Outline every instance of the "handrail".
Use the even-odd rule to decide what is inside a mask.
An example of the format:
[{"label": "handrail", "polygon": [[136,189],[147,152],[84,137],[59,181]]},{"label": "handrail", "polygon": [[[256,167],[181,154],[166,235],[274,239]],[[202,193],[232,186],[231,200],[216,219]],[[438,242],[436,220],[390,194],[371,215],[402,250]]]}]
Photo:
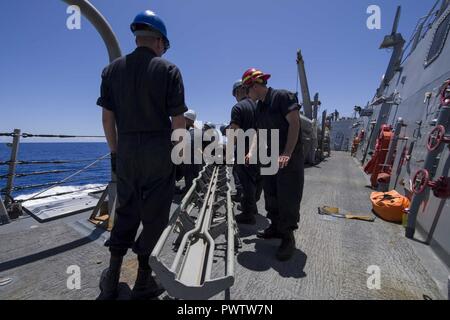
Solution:
[{"label": "handrail", "polygon": [[[17,160],[17,152],[20,141],[19,139],[24,136],[18,129],[15,133],[7,134],[15,139],[12,145],[12,153],[10,161],[0,161],[0,165],[7,165],[9,168],[8,173],[0,175],[0,180],[4,179],[8,179],[7,186],[0,190],[0,193],[5,195],[5,205],[8,206],[15,202],[19,202],[21,203],[32,200],[36,198],[43,193],[55,187],[71,182],[70,183],[90,180],[90,178],[86,178],[74,179],[74,177],[85,171],[92,170],[94,165],[101,161],[110,159],[110,155],[109,153],[99,158],[93,159],[67,160],[41,160],[21,161]],[[24,172],[16,173],[16,166],[19,165],[55,164],[64,164],[88,162],[92,162],[81,169],[63,169],[46,171]],[[62,180],[48,183],[14,186],[14,179],[31,176],[67,173],[72,172],[75,172]],[[50,187],[39,192],[29,199],[17,201],[12,197],[12,193],[17,191],[42,188],[43,187]],[[6,136],[5,133],[0,133],[0,135]]]},{"label": "handrail", "polygon": [[[74,172],[78,169],[63,169],[61,170],[39,171],[26,173],[18,173],[14,174],[14,177],[17,178],[21,178],[25,177],[41,175],[56,174],[66,173],[70,172]],[[3,179],[10,177],[10,174],[6,174],[4,175],[0,175],[0,180]]]},{"label": "handrail", "polygon": [[65,183],[75,176],[85,171],[96,164],[110,155],[108,152],[107,154],[99,158],[93,162],[83,168],[79,170],[73,174],[58,182],[53,184],[51,187],[41,191],[36,194],[30,198],[24,201],[28,201],[32,200],[38,196],[52,189],[57,186]]},{"label": "handrail", "polygon": [[[21,165],[25,165],[46,164],[59,164],[78,163],[87,162],[97,160],[95,159],[81,159],[79,160],[50,160],[46,161],[42,160],[32,161],[16,161],[14,162],[10,161],[6,161],[0,162],[0,165],[8,165],[12,164]],[[109,158],[105,158],[104,160],[108,159]]]},{"label": "handrail", "polygon": [[[428,14],[420,18],[417,23],[415,27],[411,37],[408,43],[405,47],[404,54],[412,44],[413,46],[406,56],[402,58],[401,65],[403,65],[405,61],[409,58],[419,42],[419,41],[423,39],[429,30],[431,26],[435,21],[435,20],[430,20],[434,12],[436,12],[435,18],[436,20],[438,11],[435,11],[437,6],[441,0],[437,0],[433,6],[428,13]],[[423,27],[427,24],[427,28],[424,32]],[[420,34],[417,33],[420,32]]]},{"label": "handrail", "polygon": [[0,133],[0,137],[12,137],[19,136],[22,138],[32,138],[36,137],[45,138],[64,138],[62,139],[69,138],[105,138],[105,136],[89,135],[66,135],[46,134],[35,134],[23,133],[19,134],[11,133]]},{"label": "handrail", "polygon": [[[12,149],[10,161],[0,161],[0,166],[8,166],[9,168],[7,173],[0,175],[0,180],[7,179],[7,186],[0,190],[0,193],[6,195],[5,204],[7,207],[15,201],[12,196],[12,193],[16,191],[35,189],[43,187],[50,187],[50,189],[68,182],[73,182],[86,181],[86,178],[76,180],[72,178],[80,173],[91,169],[92,166],[96,163],[110,158],[109,153],[100,158],[92,159],[66,160],[18,160],[18,150],[21,138],[43,137],[50,138],[87,138],[102,137],[104,136],[74,135],[51,135],[22,133],[20,129],[15,129],[15,131],[11,133],[0,132],[0,137],[13,137],[13,142],[8,144]],[[14,186],[14,182],[15,178],[19,178],[31,176],[67,173],[69,172],[76,172],[63,180],[59,181],[46,183],[21,186]],[[25,172],[16,172],[16,167],[20,165],[62,164],[81,163],[85,162],[94,162],[79,170],[70,168],[43,171]],[[38,195],[48,190],[48,189],[38,193]]]}]

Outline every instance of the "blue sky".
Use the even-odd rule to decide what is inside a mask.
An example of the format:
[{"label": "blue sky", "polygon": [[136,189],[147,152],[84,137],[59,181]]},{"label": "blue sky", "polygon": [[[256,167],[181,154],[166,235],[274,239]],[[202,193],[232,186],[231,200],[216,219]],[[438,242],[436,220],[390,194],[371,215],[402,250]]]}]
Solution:
[{"label": "blue sky", "polygon": [[[403,5],[400,30],[408,40],[418,19],[427,13],[436,0],[313,0],[229,0],[225,1],[197,0],[162,0],[154,1],[132,0],[91,0],[109,21],[119,40],[123,54],[134,50],[134,39],[129,30],[129,23],[140,10],[151,9],[165,20],[172,46],[165,57],[179,66],[184,77],[187,105],[196,110],[201,121],[228,122],[230,110],[234,103],[231,93],[231,85],[248,67],[257,67],[272,74],[270,86],[295,91],[297,83],[296,50],[302,49],[306,63],[311,95],[319,91],[324,110],[332,111],[337,108],[343,115],[351,115],[354,105],[364,105],[374,94],[388,63],[390,52],[377,49],[383,38],[391,29],[396,6]],[[0,1],[0,36],[2,43],[0,66],[0,132],[20,128],[26,132],[93,135],[102,135],[100,108],[95,105],[99,90],[101,69],[108,63],[107,52],[99,36],[86,19],[82,20],[81,30],[66,29],[67,7],[62,1],[48,0]],[[366,28],[367,8],[371,4],[380,5],[382,12],[382,30],[370,30]]]}]

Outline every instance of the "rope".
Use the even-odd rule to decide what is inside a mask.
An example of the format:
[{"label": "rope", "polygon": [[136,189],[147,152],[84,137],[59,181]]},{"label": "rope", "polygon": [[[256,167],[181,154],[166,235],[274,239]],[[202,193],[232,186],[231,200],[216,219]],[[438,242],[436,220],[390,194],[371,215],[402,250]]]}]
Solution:
[{"label": "rope", "polygon": [[[97,160],[98,159],[83,159],[81,160],[58,160],[40,161],[42,160],[34,161],[16,161],[15,164],[20,165],[25,165],[44,164],[62,164],[75,163],[79,163]],[[4,162],[0,162],[0,165],[9,165],[13,163],[14,162],[8,161],[2,161]]]},{"label": "rope", "polygon": [[[57,174],[61,173],[72,172],[76,170],[52,170],[50,171],[33,172],[29,173],[16,173],[14,176],[14,177],[19,178],[23,177],[39,175],[50,174]],[[12,175],[8,174],[4,174],[6,175],[0,175],[0,179],[4,179],[9,177]]]},{"label": "rope", "polygon": [[[13,186],[12,191],[20,191],[24,190],[35,189],[48,186],[58,186],[67,183],[79,182],[89,180],[91,179],[86,177],[84,178],[76,179],[67,181],[63,183],[59,182],[52,182],[40,184],[30,185],[20,186],[14,187]],[[6,188],[5,188],[1,190],[2,193],[6,193]]]},{"label": "rope", "polygon": [[105,159],[110,156],[110,153],[107,153],[107,154],[99,158],[93,162],[83,168],[79,170],[73,174],[58,182],[54,185],[40,192],[39,192],[30,198],[22,202],[33,200],[38,196],[52,189],[58,185],[65,183],[67,181],[73,177],[85,171],[89,168],[93,166],[99,162]]}]

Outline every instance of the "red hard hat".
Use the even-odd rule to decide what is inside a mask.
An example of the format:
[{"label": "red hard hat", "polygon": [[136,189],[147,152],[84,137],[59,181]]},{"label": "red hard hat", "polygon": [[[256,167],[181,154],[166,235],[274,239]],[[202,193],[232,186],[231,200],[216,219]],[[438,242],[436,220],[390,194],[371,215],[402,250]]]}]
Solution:
[{"label": "red hard hat", "polygon": [[249,69],[243,74],[242,79],[242,84],[245,86],[250,86],[255,83],[262,83],[268,80],[271,76],[270,74],[264,74],[262,71],[255,68],[250,68],[252,69]]}]

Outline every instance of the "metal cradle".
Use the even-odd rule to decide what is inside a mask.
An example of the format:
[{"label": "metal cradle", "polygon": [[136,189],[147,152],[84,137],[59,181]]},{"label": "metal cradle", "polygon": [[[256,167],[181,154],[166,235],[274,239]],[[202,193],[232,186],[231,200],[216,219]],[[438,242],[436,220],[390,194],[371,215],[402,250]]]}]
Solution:
[{"label": "metal cradle", "polygon": [[[226,166],[206,165],[195,180],[192,186],[173,215],[168,226],[162,234],[150,257],[150,264],[157,277],[170,295],[175,298],[184,299],[207,299],[231,287],[234,283],[234,267],[235,245],[238,239],[237,234],[237,228],[234,218],[231,196],[231,176],[230,168]],[[221,235],[225,235],[227,240],[226,257],[226,269],[225,276],[217,278],[212,278],[212,270],[216,245],[215,240]],[[170,233],[178,233],[178,238],[173,242],[175,257],[170,268],[163,263],[163,246],[168,243]]]}]

